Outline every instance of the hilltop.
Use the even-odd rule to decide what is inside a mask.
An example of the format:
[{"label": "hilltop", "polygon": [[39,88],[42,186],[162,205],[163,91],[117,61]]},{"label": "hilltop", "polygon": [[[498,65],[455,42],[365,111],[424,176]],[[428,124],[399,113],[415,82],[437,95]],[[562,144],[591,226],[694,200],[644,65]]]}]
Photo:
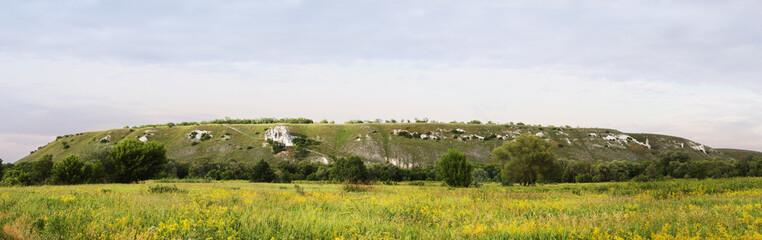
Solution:
[{"label": "hilltop", "polygon": [[[366,123],[344,124],[312,123],[222,124],[209,122],[205,124],[159,125],[79,133],[63,136],[31,153],[20,161],[35,160],[50,153],[56,161],[70,154],[80,154],[100,145],[113,144],[128,138],[165,143],[168,157],[181,162],[202,160],[219,161],[251,161],[261,159],[272,161],[294,161],[302,159],[325,162],[334,157],[358,155],[370,162],[388,162],[402,167],[427,166],[436,163],[439,156],[450,148],[456,148],[467,154],[471,161],[490,164],[490,150],[519,135],[527,133],[543,137],[555,147],[557,157],[578,160],[617,160],[640,161],[653,159],[660,153],[670,151],[684,151],[696,159],[718,158],[730,160],[744,158],[750,155],[762,156],[759,152],[729,149],[715,149],[684,138],[662,135],[638,133],[625,133],[612,129],[493,124],[435,123]],[[285,151],[274,154],[273,145],[285,145]],[[294,145],[294,139],[308,140],[309,144]]]}]

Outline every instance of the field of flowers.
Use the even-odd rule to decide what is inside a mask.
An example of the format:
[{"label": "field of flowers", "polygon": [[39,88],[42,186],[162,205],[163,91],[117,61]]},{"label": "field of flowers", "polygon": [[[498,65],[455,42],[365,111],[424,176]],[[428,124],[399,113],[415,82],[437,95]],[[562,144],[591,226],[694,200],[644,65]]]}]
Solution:
[{"label": "field of flowers", "polygon": [[528,187],[506,187],[498,185],[485,185],[478,188],[448,188],[437,182],[429,182],[422,186],[403,183],[399,185],[373,185],[361,192],[345,192],[342,185],[313,183],[277,184],[263,184],[233,181],[204,183],[160,183],[59,186],[19,187],[0,188],[0,239],[356,239],[660,239],[762,239],[762,178],[739,178],[716,180],[674,180],[662,182],[635,183],[563,184]]}]

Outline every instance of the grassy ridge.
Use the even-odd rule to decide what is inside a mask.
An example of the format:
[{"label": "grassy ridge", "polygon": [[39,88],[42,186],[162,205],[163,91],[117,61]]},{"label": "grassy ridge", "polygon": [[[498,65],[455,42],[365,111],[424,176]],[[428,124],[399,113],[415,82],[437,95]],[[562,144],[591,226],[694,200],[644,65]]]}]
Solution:
[{"label": "grassy ridge", "polygon": [[[456,148],[467,154],[472,162],[489,163],[491,150],[518,134],[525,133],[541,135],[556,146],[556,156],[565,158],[580,160],[623,160],[636,161],[652,159],[661,152],[677,150],[686,151],[695,159],[715,158],[734,159],[744,158],[748,155],[762,156],[759,152],[728,150],[717,150],[704,146],[706,152],[692,148],[701,145],[683,138],[651,134],[627,134],[627,140],[610,140],[625,133],[610,129],[545,127],[533,126],[433,123],[370,123],[366,124],[286,124],[292,133],[318,140],[321,144],[308,147],[314,151],[331,156],[359,155],[371,162],[382,162],[389,161],[408,166],[427,166],[435,163],[438,157],[450,148]],[[79,154],[98,144],[112,144],[127,138],[138,139],[145,136],[148,140],[166,143],[168,157],[183,161],[211,160],[216,161],[252,161],[263,159],[270,161],[294,161],[293,150],[274,157],[263,138],[266,130],[280,124],[202,124],[198,125],[167,127],[158,126],[135,129],[117,129],[95,132],[87,132],[64,137],[52,142],[21,160],[23,161],[36,160],[46,154],[52,154],[57,161],[69,154]],[[191,140],[187,136],[194,130],[210,131],[212,139],[204,141]],[[411,138],[395,135],[393,131],[405,131],[411,134],[435,135],[438,139],[416,137]],[[318,160],[324,155],[312,154],[307,159]],[[253,137],[251,138],[227,127],[233,127]],[[106,136],[110,137],[109,143],[99,143]],[[71,147],[66,149],[62,146],[64,141]],[[644,146],[645,141],[649,143],[651,148]],[[230,138],[221,138],[227,134]]]},{"label": "grassy ridge", "polygon": [[166,184],[156,188],[158,183],[64,186],[18,187],[0,189],[0,239],[271,239],[494,239],[499,238],[522,239],[687,239],[691,238],[728,239],[758,239],[762,227],[762,178],[739,178],[718,180],[675,180],[664,182],[637,183],[562,184],[531,187],[505,187],[494,185],[465,189],[449,189],[434,182],[421,186],[374,186],[365,193],[344,193],[339,185],[310,183],[290,184],[258,184],[242,182],[182,183]]}]

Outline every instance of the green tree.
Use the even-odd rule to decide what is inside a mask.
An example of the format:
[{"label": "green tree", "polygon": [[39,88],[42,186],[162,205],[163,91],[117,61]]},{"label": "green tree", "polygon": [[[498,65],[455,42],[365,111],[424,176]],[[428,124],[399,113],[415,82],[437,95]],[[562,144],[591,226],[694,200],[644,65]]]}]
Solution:
[{"label": "green tree", "polygon": [[110,155],[111,159],[113,159],[116,172],[114,178],[114,182],[125,183],[135,182],[152,178],[158,173],[164,169],[164,165],[167,163],[166,152],[164,145],[153,141],[146,143],[133,139],[127,139],[116,145]]},{"label": "green tree", "polygon": [[264,160],[261,160],[252,168],[251,173],[251,179],[249,179],[253,182],[273,182],[275,179],[275,173],[268,162]]},{"label": "green tree", "polygon": [[662,153],[658,161],[658,165],[656,165],[657,171],[663,176],[669,176],[677,178],[684,177],[676,171],[681,163],[685,163],[690,160],[690,155],[684,152],[679,151],[670,152]]},{"label": "green tree", "polygon": [[440,175],[447,185],[454,187],[467,187],[471,185],[472,181],[472,174],[473,166],[466,160],[466,155],[455,149],[449,149],[447,153],[443,154],[440,158],[438,165]]},{"label": "green tree", "polygon": [[52,177],[56,183],[65,184],[79,184],[84,182],[87,178],[83,169],[85,165],[80,159],[77,155],[69,155],[59,162],[54,164],[52,172]]},{"label": "green tree", "polygon": [[235,174],[234,172],[230,170],[223,171],[225,172],[220,173],[220,179],[223,180],[230,180],[235,179]]},{"label": "green tree", "polygon": [[53,156],[49,154],[45,155],[39,160],[32,163],[31,176],[31,180],[33,184],[44,184],[50,178],[54,163],[53,162]]},{"label": "green tree", "polygon": [[499,162],[503,163],[503,176],[505,180],[516,182],[524,186],[532,185],[539,181],[551,181],[560,177],[561,169],[559,165],[555,160],[552,145],[538,136],[527,134],[523,134],[515,138],[515,141],[505,143],[492,151],[493,158]]},{"label": "green tree", "polygon": [[214,180],[220,180],[220,171],[216,169],[213,169],[206,173],[205,178],[211,179]]},{"label": "green tree", "polygon": [[368,172],[366,167],[363,161],[359,156],[354,155],[346,158],[340,158],[335,161],[333,168],[331,172],[333,179],[356,184],[359,183],[367,183],[368,179]]}]

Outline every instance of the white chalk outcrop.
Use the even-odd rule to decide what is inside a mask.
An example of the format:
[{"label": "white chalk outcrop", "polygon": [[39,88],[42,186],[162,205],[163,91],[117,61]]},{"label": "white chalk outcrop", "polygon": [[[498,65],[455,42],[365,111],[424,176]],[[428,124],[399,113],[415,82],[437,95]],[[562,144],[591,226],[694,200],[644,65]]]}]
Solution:
[{"label": "white chalk outcrop", "polygon": [[188,138],[191,139],[195,139],[200,140],[203,134],[207,134],[211,137],[213,137],[210,131],[202,130],[195,130],[190,133],[189,132]]},{"label": "white chalk outcrop", "polygon": [[265,131],[265,140],[272,140],[276,142],[278,142],[285,145],[286,146],[293,146],[293,140],[297,137],[295,136],[290,134],[289,130],[286,126],[280,125],[281,126],[276,126],[272,128]]}]

